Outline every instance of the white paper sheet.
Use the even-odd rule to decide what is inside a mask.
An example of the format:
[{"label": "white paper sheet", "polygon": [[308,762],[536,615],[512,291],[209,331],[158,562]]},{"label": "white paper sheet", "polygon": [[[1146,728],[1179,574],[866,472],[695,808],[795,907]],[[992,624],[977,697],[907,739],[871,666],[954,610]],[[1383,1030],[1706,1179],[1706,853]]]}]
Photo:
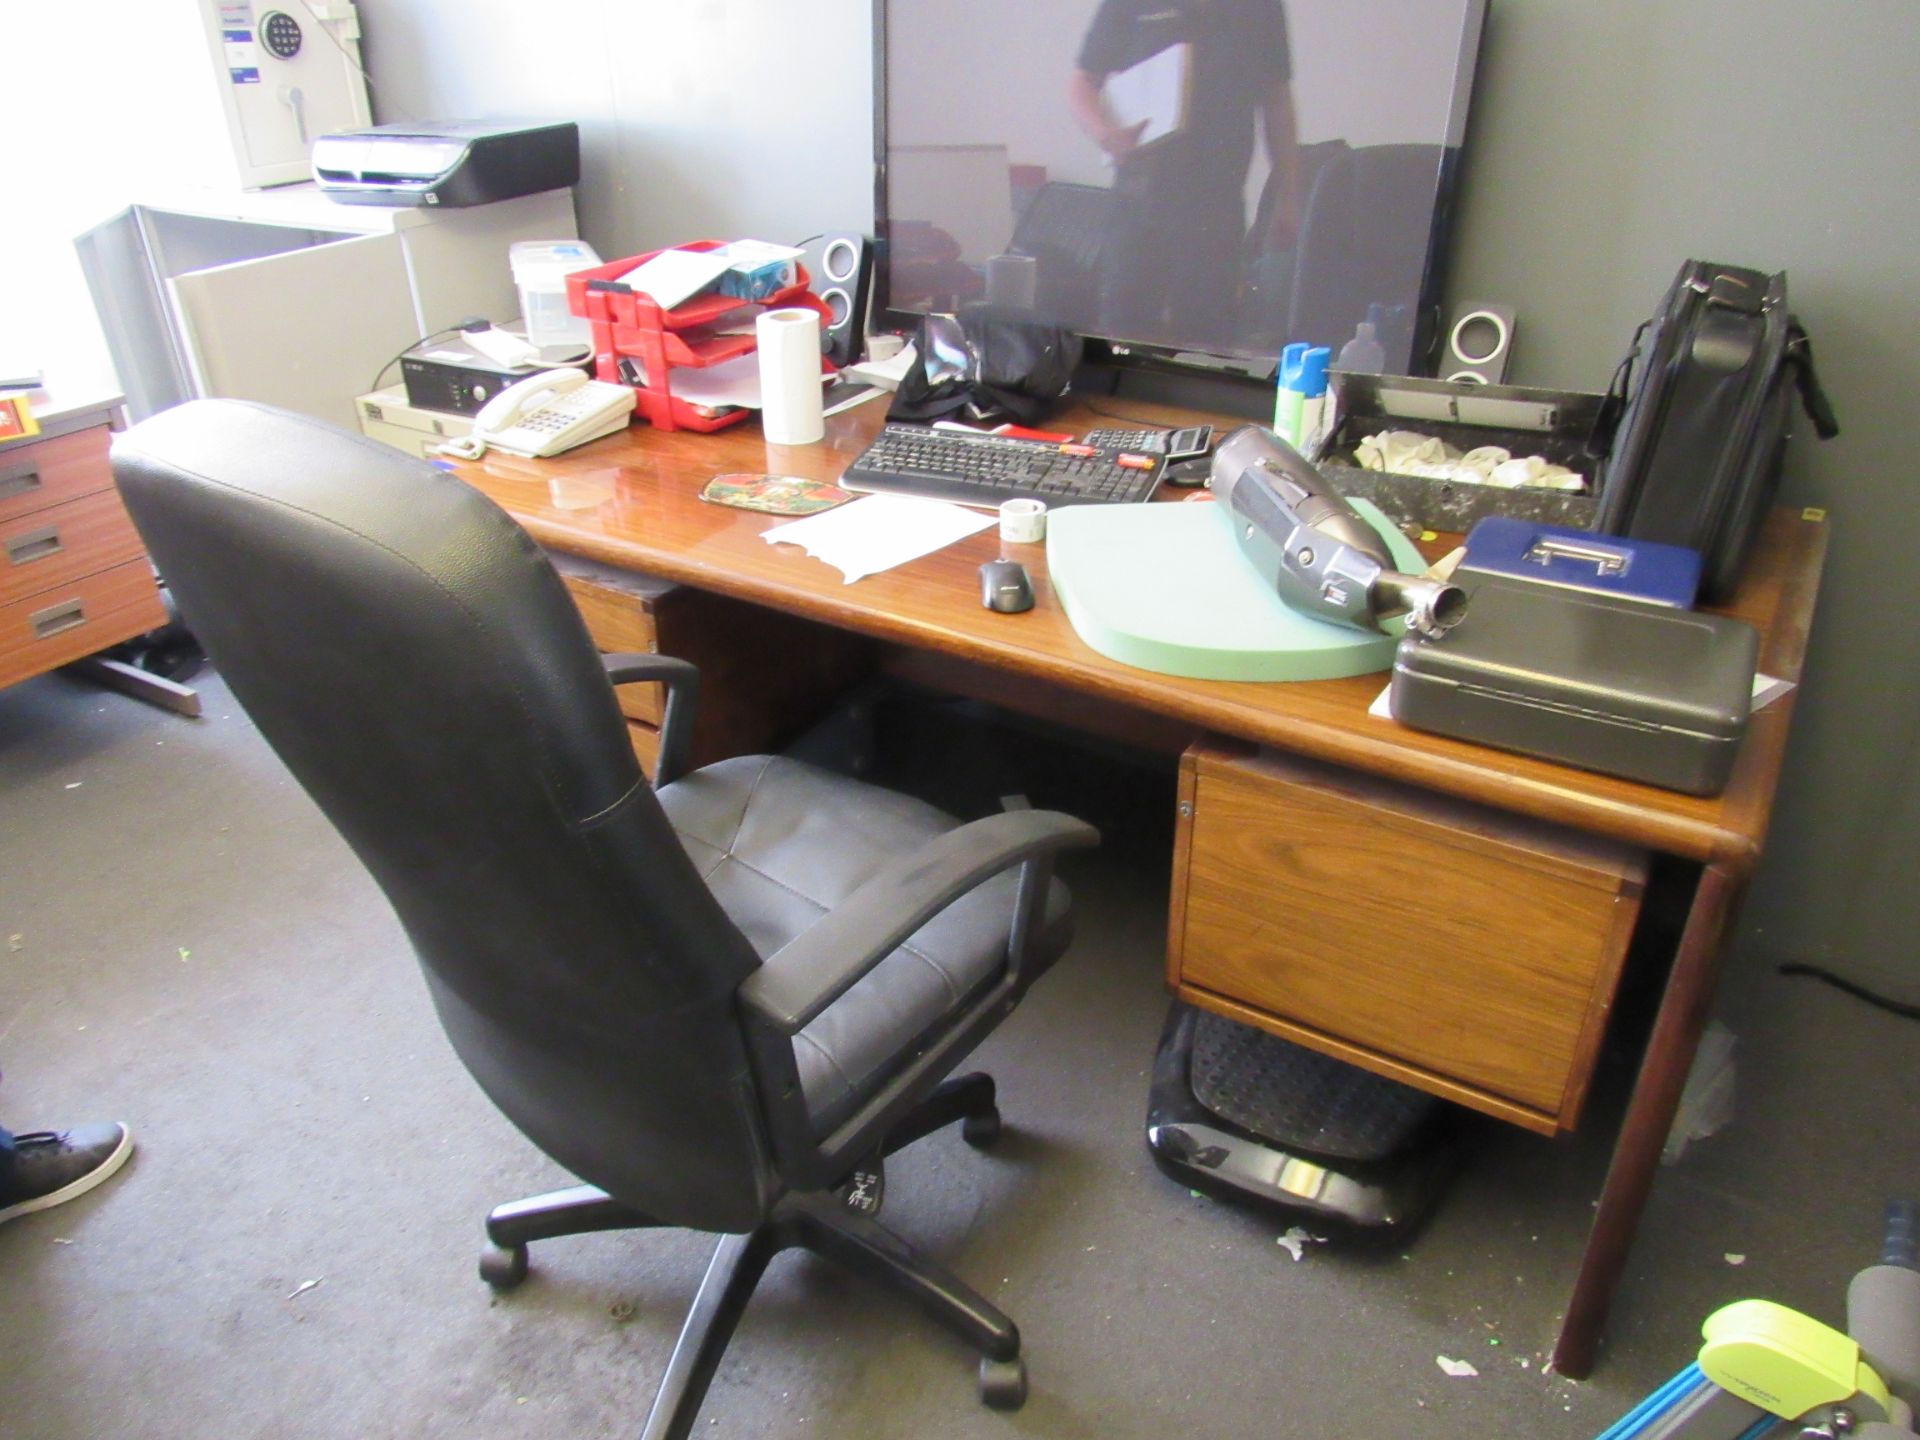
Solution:
[{"label": "white paper sheet", "polygon": [[771,527],[762,534],[769,543],[795,543],[812,555],[842,571],[848,584],[933,552],[996,524],[996,516],[946,502],[888,495],[873,495],[815,515]]},{"label": "white paper sheet", "polygon": [[[670,383],[673,394],[690,404],[716,408],[733,405],[759,410],[763,401],[761,371],[757,351],[705,368],[679,367],[672,369]],[[831,377],[823,372],[821,379],[823,386]]]},{"label": "white paper sheet", "polygon": [[[1753,681],[1750,711],[1757,711],[1764,708],[1794,688],[1794,683],[1756,671]],[[1375,699],[1369,708],[1369,714],[1382,719],[1392,720],[1391,701],[1391,683]]]},{"label": "white paper sheet", "polygon": [[846,367],[842,372],[847,378],[875,385],[890,391],[895,391],[918,359],[916,347],[909,343],[901,352],[886,360],[860,362]]},{"label": "white paper sheet", "polygon": [[732,263],[717,252],[701,252],[667,249],[619,277],[622,282],[648,295],[662,308],[673,308],[714,284]]}]

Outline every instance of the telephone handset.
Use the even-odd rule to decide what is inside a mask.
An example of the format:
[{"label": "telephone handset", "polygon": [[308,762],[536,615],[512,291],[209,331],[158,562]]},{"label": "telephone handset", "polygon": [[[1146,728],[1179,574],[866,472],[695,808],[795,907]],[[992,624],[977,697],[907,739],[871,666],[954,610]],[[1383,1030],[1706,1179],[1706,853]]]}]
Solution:
[{"label": "telephone handset", "polygon": [[626,427],[635,406],[635,395],[630,386],[591,380],[578,368],[563,368],[533,374],[507,387],[476,415],[471,436],[441,448],[450,453],[474,459],[488,447],[527,457],[548,457]]}]

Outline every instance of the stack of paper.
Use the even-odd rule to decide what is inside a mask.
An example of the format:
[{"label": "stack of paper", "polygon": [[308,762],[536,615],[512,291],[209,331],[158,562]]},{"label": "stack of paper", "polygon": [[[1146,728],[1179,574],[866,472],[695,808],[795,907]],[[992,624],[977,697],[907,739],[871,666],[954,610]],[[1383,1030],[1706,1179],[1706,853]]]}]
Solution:
[{"label": "stack of paper", "polygon": [[669,249],[660,252],[620,277],[621,282],[649,296],[662,308],[671,309],[712,287],[733,263],[718,251],[703,252]]},{"label": "stack of paper", "polygon": [[841,570],[849,583],[920,557],[996,524],[995,515],[939,501],[888,495],[873,495],[822,513],[772,527],[762,533],[765,541],[796,543],[812,555]]}]

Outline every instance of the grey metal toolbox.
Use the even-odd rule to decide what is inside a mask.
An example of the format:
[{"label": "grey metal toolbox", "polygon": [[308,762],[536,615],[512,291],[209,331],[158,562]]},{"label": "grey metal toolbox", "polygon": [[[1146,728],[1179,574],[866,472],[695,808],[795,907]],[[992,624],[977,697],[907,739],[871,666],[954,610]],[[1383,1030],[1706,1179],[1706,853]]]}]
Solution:
[{"label": "grey metal toolbox", "polygon": [[1758,633],[1738,620],[1493,575],[1474,576],[1465,619],[1438,640],[1407,636],[1398,647],[1391,685],[1393,717],[1410,726],[1694,794],[1713,795],[1724,787],[1746,727],[1757,657]]}]

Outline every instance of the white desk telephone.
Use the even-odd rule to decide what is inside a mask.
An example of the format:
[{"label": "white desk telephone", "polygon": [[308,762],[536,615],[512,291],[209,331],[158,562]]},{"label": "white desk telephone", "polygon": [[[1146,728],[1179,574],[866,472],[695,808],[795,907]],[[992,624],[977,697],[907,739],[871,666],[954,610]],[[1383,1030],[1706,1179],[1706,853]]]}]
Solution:
[{"label": "white desk telephone", "polygon": [[579,369],[565,368],[540,372],[511,384],[477,413],[471,435],[441,447],[443,452],[463,458],[477,458],[490,447],[525,457],[549,457],[625,428],[636,405],[632,387],[590,379]]}]

